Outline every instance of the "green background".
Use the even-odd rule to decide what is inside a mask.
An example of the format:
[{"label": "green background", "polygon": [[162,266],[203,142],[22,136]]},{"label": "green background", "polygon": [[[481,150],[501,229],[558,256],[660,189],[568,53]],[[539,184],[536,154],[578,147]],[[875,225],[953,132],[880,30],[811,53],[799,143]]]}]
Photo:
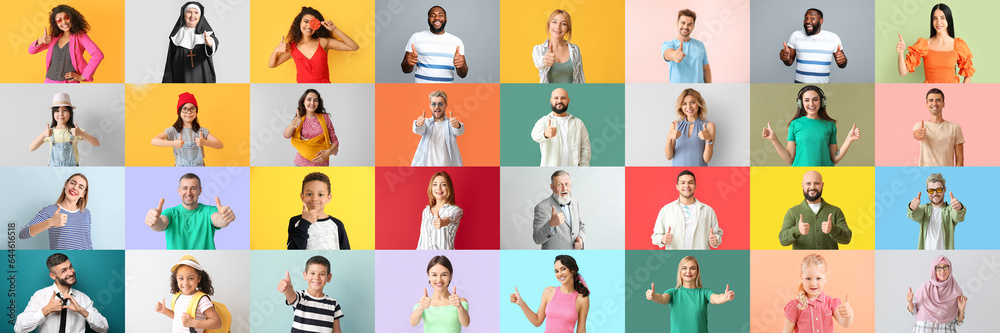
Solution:
[{"label": "green background", "polygon": [[652,283],[657,283],[656,292],[661,293],[676,286],[678,265],[681,259],[688,255],[695,256],[699,263],[703,287],[710,289],[716,294],[724,292],[727,284],[736,295],[734,300],[720,305],[708,305],[709,332],[748,332],[750,327],[749,312],[750,289],[749,284],[749,251],[741,250],[712,251],[702,250],[688,251],[634,250],[626,252],[625,264],[626,274],[625,294],[626,302],[626,332],[670,332],[670,305],[661,305],[645,299],[645,293]]},{"label": "green background", "polygon": [[567,90],[570,98],[569,113],[583,121],[588,131],[592,149],[591,166],[624,166],[625,122],[625,90],[623,84],[501,84],[501,142],[500,146],[501,166],[539,166],[541,157],[539,144],[531,138],[530,133],[535,123],[542,117],[551,112],[550,96],[553,90],[561,87]]},{"label": "green background", "polygon": [[[875,1],[875,83],[924,83],[923,63],[904,77],[898,76],[896,47],[901,33],[906,45],[911,46],[920,38],[929,38],[931,8],[941,1],[887,0]],[[1000,63],[994,60],[1000,57],[1000,44],[996,44],[996,27],[991,23],[996,21],[996,14],[1000,9],[1000,2],[977,0],[954,0],[945,2],[952,10],[956,37],[961,38],[968,44],[973,56],[973,66],[976,70],[971,80],[978,83],[1000,83]]]},{"label": "green background", "polygon": [[[837,120],[837,147],[842,145],[852,125],[856,123],[861,133],[861,138],[853,143],[849,149],[845,158],[841,160],[838,166],[874,166],[875,138],[874,96],[875,88],[873,84],[827,84],[818,86],[824,91],[827,101],[827,111],[830,117]],[[787,145],[788,123],[795,114],[797,108],[796,101],[797,92],[805,85],[797,84],[751,84],[750,151],[751,166],[788,166],[780,157],[771,142],[761,137],[762,130],[769,121],[783,147]]]}]

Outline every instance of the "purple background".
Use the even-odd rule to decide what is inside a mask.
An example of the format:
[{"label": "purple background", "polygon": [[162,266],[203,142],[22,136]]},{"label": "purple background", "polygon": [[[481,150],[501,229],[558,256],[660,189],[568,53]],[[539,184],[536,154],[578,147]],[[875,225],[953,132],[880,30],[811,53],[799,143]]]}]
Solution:
[{"label": "purple background", "polygon": [[249,222],[250,218],[249,191],[249,167],[130,167],[125,169],[126,177],[126,249],[166,249],[164,232],[154,232],[143,222],[149,209],[155,208],[160,198],[165,198],[164,209],[181,204],[177,189],[180,177],[184,174],[190,172],[197,174],[201,179],[203,190],[198,202],[208,205],[215,205],[214,197],[219,196],[222,204],[230,206],[237,217],[228,227],[215,232],[216,249],[249,249]]},{"label": "purple background", "polygon": [[422,323],[415,327],[409,326],[409,316],[413,311],[413,305],[418,303],[423,294],[422,288],[427,287],[429,295],[433,292],[428,284],[426,271],[428,262],[436,255],[445,255],[452,263],[454,270],[454,278],[450,286],[458,287],[458,294],[469,301],[470,326],[461,330],[465,333],[486,332],[499,332],[499,310],[500,300],[495,299],[499,291],[499,251],[477,250],[428,251],[424,250],[397,251],[381,250],[375,253],[375,295],[378,310],[375,332],[422,332]]}]

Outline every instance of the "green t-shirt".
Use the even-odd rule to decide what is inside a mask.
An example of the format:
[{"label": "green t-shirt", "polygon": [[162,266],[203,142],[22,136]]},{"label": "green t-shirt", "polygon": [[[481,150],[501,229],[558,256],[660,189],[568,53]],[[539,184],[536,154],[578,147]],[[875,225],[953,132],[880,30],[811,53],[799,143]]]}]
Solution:
[{"label": "green t-shirt", "polygon": [[[425,333],[460,333],[462,327],[459,320],[457,308],[451,305],[444,306],[431,306],[424,310],[422,314],[423,327]],[[468,303],[463,301],[461,303],[465,310],[469,309]],[[414,305],[413,309],[416,310],[420,303]]]},{"label": "green t-shirt", "polygon": [[837,130],[835,122],[819,119],[812,119],[805,117],[801,117],[791,121],[789,128],[787,141],[794,141],[796,145],[795,154],[792,166],[834,166],[830,156],[830,144],[837,145]]},{"label": "green t-shirt", "polygon": [[667,290],[666,293],[670,295],[670,326],[671,332],[700,333],[708,333],[708,317],[707,307],[710,302],[710,297],[713,293],[711,289],[704,288],[690,289],[681,287]]},{"label": "green t-shirt", "polygon": [[211,215],[218,211],[217,207],[198,203],[200,205],[194,210],[189,210],[180,205],[168,208],[162,211],[162,215],[169,219],[169,224],[165,230],[166,240],[166,246],[168,250],[200,250],[215,249],[214,235],[216,230],[221,229],[214,226],[211,221]]}]

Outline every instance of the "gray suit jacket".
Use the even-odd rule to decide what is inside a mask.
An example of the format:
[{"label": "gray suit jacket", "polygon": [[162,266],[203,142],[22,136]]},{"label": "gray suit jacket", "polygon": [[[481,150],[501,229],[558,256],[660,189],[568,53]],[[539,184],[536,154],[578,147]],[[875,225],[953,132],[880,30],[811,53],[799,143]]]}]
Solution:
[{"label": "gray suit jacket", "polygon": [[561,210],[559,203],[551,196],[537,204],[534,209],[533,232],[533,239],[535,243],[541,245],[541,249],[573,249],[575,238],[580,237],[586,243],[585,228],[585,223],[582,218],[577,201],[575,200],[571,202],[569,207],[571,216],[570,226],[564,223],[556,227],[552,230],[548,223],[551,216],[552,207],[555,207],[557,211]]}]

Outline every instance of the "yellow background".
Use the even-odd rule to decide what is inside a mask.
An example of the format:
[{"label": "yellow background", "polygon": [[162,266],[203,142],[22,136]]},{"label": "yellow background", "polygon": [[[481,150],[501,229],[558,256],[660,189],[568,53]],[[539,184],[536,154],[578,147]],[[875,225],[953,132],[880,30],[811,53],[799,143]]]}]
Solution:
[{"label": "yellow background", "polygon": [[171,148],[154,146],[150,144],[151,139],[173,125],[177,118],[176,107],[179,95],[184,92],[192,92],[198,103],[198,121],[201,126],[209,129],[209,133],[222,141],[224,145],[223,149],[205,148],[205,166],[249,166],[249,84],[156,84],[142,85],[126,84],[125,92],[126,96],[126,144],[126,166],[174,166],[175,161]]},{"label": "yellow background", "polygon": [[301,3],[275,0],[253,0],[251,4],[250,27],[250,65],[251,83],[295,83],[296,71],[294,60],[290,59],[276,68],[267,68],[269,56],[281,41],[281,37],[286,35],[293,21],[303,5],[312,7],[320,12],[326,20],[330,20],[342,31],[354,40],[359,46],[358,51],[341,51],[331,50],[327,53],[331,83],[374,83],[375,67],[375,1],[349,1]]},{"label": "yellow background", "polygon": [[[3,73],[0,77],[0,82],[9,83],[42,83],[45,78],[47,49],[33,55],[28,53],[29,45],[42,36],[45,28],[49,26],[48,19],[50,10],[58,4],[69,5],[81,13],[90,25],[88,35],[101,50],[105,57],[97,69],[93,77],[95,83],[124,83],[124,0],[68,0],[66,1],[5,1],[3,5],[4,19],[0,21],[0,31],[5,32],[5,44],[0,49],[0,59],[4,60],[5,65]],[[90,54],[85,51],[85,57],[89,62]]]},{"label": "yellow background", "polygon": [[256,250],[286,249],[287,231],[288,222],[291,217],[301,214],[302,204],[300,196],[303,178],[310,172],[323,172],[331,179],[331,200],[325,208],[325,212],[343,222],[349,238],[351,249],[374,250],[375,240],[375,215],[374,167],[252,167],[250,175],[251,189],[251,231],[250,248]]},{"label": "yellow background", "polygon": [[538,69],[534,65],[531,55],[533,47],[547,40],[547,20],[554,9],[563,9],[570,14],[573,32],[570,42],[579,46],[583,63],[585,78],[587,83],[624,83],[624,51],[625,45],[624,32],[624,0],[593,1],[532,0],[506,0],[501,2],[500,47],[501,83],[539,83]]},{"label": "yellow background", "polygon": [[842,210],[852,233],[852,239],[849,245],[839,244],[840,249],[874,250],[875,240],[874,197],[875,172],[873,167],[831,167],[819,168],[791,167],[751,167],[751,215],[750,250],[769,249],[791,249],[791,246],[781,247],[778,236],[784,216],[790,207],[800,204],[804,199],[801,186],[803,173],[814,169],[822,174],[824,183],[823,199]]}]

